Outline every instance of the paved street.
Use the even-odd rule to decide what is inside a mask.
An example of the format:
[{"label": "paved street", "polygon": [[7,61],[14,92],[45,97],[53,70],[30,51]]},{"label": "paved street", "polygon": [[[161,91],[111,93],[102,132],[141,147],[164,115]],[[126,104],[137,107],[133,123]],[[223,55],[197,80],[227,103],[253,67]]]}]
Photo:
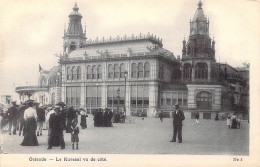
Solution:
[{"label": "paved street", "polygon": [[87,122],[88,128],[80,131],[80,135],[79,150],[71,150],[70,134],[64,134],[66,149],[61,151],[59,147],[55,147],[51,150],[47,150],[47,130],[44,130],[43,136],[38,137],[39,146],[19,146],[23,139],[23,137],[16,135],[9,136],[5,131],[2,135],[3,146],[4,152],[10,154],[31,153],[58,154],[56,153],[69,154],[79,154],[83,153],[88,154],[118,154],[122,153],[129,154],[180,154],[203,155],[207,154],[214,155],[249,155],[249,125],[246,121],[242,121],[242,129],[228,129],[226,125],[226,121],[204,120],[200,119],[200,125],[195,125],[195,120],[187,118],[184,120],[183,133],[183,143],[173,143],[169,142],[172,137],[172,118],[165,118],[163,122],[160,122],[159,118],[145,118],[143,121],[140,117],[135,117],[135,123],[114,124],[114,127],[93,127],[93,117],[89,116]]}]

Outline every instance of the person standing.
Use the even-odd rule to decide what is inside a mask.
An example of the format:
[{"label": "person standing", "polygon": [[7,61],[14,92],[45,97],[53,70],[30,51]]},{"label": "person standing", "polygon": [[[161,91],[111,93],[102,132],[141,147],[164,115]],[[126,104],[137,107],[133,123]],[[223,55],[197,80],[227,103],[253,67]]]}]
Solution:
[{"label": "person standing", "polygon": [[71,127],[72,123],[71,125],[73,118],[74,120],[77,116],[76,111],[72,105],[68,110],[67,117],[67,122],[66,133],[71,133],[71,129],[72,131]]},{"label": "person standing", "polygon": [[19,109],[19,113],[18,111],[19,115],[18,113],[19,120],[18,118],[19,123],[18,121],[19,127],[19,136],[21,136],[21,132],[23,131],[23,137],[25,134],[25,126],[24,113],[27,108],[28,108],[24,102],[20,108]]},{"label": "person standing", "polygon": [[37,113],[35,109],[33,107],[33,101],[29,102],[28,103],[29,108],[25,110],[24,114],[25,126],[25,135],[22,143],[20,144],[23,146],[37,146],[39,145],[38,142],[36,135],[37,124],[36,123],[37,117]]},{"label": "person standing", "polygon": [[8,121],[9,127],[9,135],[11,135],[11,131],[13,127],[13,135],[16,135],[17,122],[17,118],[18,110],[16,104],[16,102],[14,101],[10,102],[12,103],[12,106],[8,109],[7,114]]},{"label": "person standing", "polygon": [[161,111],[158,116],[159,116],[161,122],[163,122],[163,111]]},{"label": "person standing", "polygon": [[233,129],[237,129],[237,118],[234,112],[233,115],[231,117],[231,128]]},{"label": "person standing", "polygon": [[182,143],[182,126],[183,126],[182,122],[185,118],[184,114],[182,110],[180,110],[179,105],[180,104],[176,104],[175,107],[175,111],[173,113],[173,128],[174,126],[173,136],[172,140],[169,142],[176,142],[176,136],[178,133],[178,139],[179,143]]},{"label": "person standing", "polygon": [[57,144],[54,143],[57,142],[58,142],[61,147],[61,149],[65,149],[65,145],[63,133],[62,117],[61,116],[60,106],[55,106],[54,111],[56,112],[50,115],[49,124],[49,133],[48,144],[48,148],[46,149],[52,149],[52,146]]},{"label": "person standing", "polygon": [[227,117],[227,125],[230,129],[231,127],[231,118],[230,113]]},{"label": "person standing", "polygon": [[195,124],[199,125],[199,120],[198,122],[199,117],[199,113],[197,112],[196,112],[195,116],[196,122],[195,120]]},{"label": "person standing", "polygon": [[79,127],[77,126],[78,122],[77,119],[74,119],[72,122],[71,130],[72,128],[71,136],[72,148],[74,151],[74,144],[76,141],[76,149],[78,149],[79,135],[78,137],[79,133]]},{"label": "person standing", "polygon": [[82,128],[83,129],[87,128],[87,123],[86,119],[87,115],[85,110],[82,108],[80,110],[81,120],[80,125]]},{"label": "person standing", "polygon": [[43,125],[43,124],[45,121],[45,110],[43,108],[39,107],[39,103],[38,102],[34,102],[34,106],[35,105],[38,118],[37,125],[37,136],[42,135]]}]

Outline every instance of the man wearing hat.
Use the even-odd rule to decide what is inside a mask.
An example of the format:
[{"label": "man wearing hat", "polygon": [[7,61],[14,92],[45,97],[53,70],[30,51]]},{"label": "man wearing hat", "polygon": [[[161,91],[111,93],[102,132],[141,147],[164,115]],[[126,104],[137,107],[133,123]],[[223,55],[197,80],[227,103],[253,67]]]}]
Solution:
[{"label": "man wearing hat", "polygon": [[9,135],[11,135],[11,130],[13,125],[13,135],[16,135],[17,121],[17,117],[18,111],[17,106],[15,101],[10,102],[12,103],[12,105],[9,109],[8,107],[7,115],[9,127]]},{"label": "man wearing hat", "polygon": [[52,146],[57,144],[54,143],[58,143],[61,147],[61,149],[65,149],[65,144],[63,134],[62,118],[61,115],[60,106],[58,106],[56,105],[54,109],[55,113],[54,113],[50,115],[49,124],[49,133],[48,148],[46,149],[52,149]]},{"label": "man wearing hat", "polygon": [[183,126],[182,122],[185,118],[183,111],[179,109],[179,104],[176,104],[175,107],[175,111],[173,113],[173,128],[174,126],[173,136],[172,140],[169,142],[176,142],[176,136],[178,133],[178,139],[179,143],[182,143],[182,124]]},{"label": "man wearing hat", "polygon": [[19,135],[20,137],[22,130],[23,132],[23,137],[25,134],[25,129],[23,128],[25,128],[24,124],[25,126],[24,114],[25,110],[29,107],[26,106],[26,103],[23,103],[21,107],[19,109],[18,115],[18,119],[19,123],[18,121],[19,127]]},{"label": "man wearing hat", "polygon": [[37,136],[42,135],[43,124],[45,121],[45,110],[43,108],[39,107],[39,104],[41,103],[35,102],[34,101],[34,105],[35,105],[38,118],[37,123]]}]

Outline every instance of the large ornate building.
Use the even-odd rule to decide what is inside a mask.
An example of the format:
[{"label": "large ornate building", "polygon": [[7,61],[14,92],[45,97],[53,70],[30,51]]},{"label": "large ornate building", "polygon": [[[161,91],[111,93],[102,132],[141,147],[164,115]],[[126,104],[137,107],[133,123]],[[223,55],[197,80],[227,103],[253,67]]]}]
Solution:
[{"label": "large ornate building", "polygon": [[[163,48],[162,40],[150,33],[143,35],[143,34],[105,39],[87,40],[85,28],[84,32],[81,23],[82,16],[78,11],[77,3],[73,8],[73,12],[69,16],[70,21],[68,27],[64,30],[63,45],[64,54],[60,55],[59,66],[55,67],[48,71],[40,69],[39,86],[35,87],[17,87],[16,92],[20,94],[21,101],[25,100],[25,96],[38,100],[42,105],[53,104],[63,100],[69,106],[83,107],[89,112],[99,108],[109,108],[113,110],[126,110],[126,115],[142,113],[148,116],[152,116],[158,111],[164,111],[166,115],[170,116],[173,109],[174,104],[179,103],[185,111],[199,111],[204,118],[209,118],[214,117],[215,113],[225,110],[230,111],[237,110],[243,108],[248,110],[248,69],[238,70],[226,64],[217,63],[215,57],[215,42],[209,35],[209,21],[205,16],[202,7],[202,3],[199,2],[197,10],[193,18],[190,22],[190,33],[188,41],[183,40],[182,58],[173,56],[173,53]],[[247,103],[241,103],[246,100]]]}]

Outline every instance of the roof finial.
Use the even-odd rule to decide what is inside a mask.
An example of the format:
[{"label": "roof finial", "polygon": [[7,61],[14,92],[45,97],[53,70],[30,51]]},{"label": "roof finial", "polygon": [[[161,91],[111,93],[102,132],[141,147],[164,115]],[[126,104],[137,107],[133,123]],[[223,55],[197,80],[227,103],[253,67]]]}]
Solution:
[{"label": "roof finial", "polygon": [[80,9],[77,7],[77,3],[76,0],[73,8],[73,11],[77,11],[76,12]]},{"label": "roof finial", "polygon": [[198,7],[200,10],[203,4],[201,1],[202,0],[200,0],[198,4]]}]

